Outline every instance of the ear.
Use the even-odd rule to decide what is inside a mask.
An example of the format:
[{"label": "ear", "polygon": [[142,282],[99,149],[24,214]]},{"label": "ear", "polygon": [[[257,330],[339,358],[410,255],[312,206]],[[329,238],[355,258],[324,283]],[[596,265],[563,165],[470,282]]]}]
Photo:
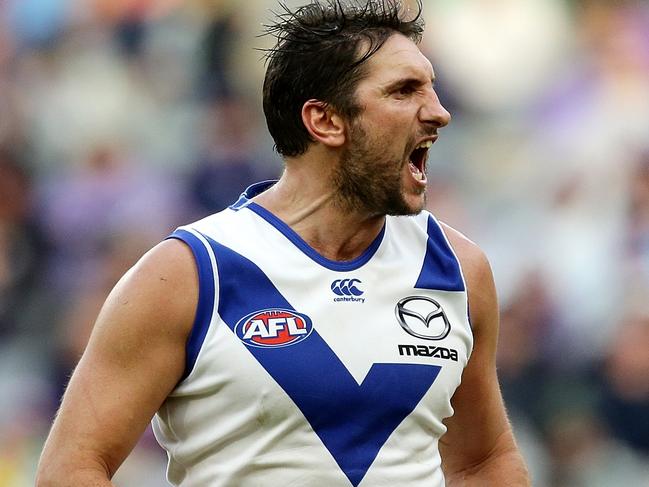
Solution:
[{"label": "ear", "polygon": [[302,108],[302,119],[305,126],[311,137],[316,141],[330,147],[340,147],[345,143],[346,137],[345,125],[343,118],[324,102],[313,99],[306,101]]}]

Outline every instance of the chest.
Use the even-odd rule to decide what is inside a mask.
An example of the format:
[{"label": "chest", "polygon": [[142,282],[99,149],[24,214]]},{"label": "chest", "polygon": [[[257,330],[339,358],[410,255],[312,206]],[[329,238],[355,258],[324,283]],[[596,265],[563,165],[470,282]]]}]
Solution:
[{"label": "chest", "polygon": [[[263,463],[283,452],[300,448],[302,461],[330,473],[330,457],[355,485],[372,464],[377,471],[389,465],[413,465],[413,472],[422,472],[413,458],[425,458],[432,469],[436,441],[446,431],[442,421],[453,413],[450,402],[471,352],[472,338],[467,311],[467,299],[459,266],[440,239],[433,245],[424,225],[411,225],[390,233],[361,265],[339,266],[324,265],[276,232],[268,231],[255,222],[246,231],[203,233],[209,256],[198,263],[212,266],[214,279],[211,320],[194,369],[169,403],[176,431],[199,432],[209,425],[209,447],[216,452],[230,451],[220,438],[236,439],[237,446],[254,450],[243,455]],[[253,446],[264,443],[275,445],[261,453]]]},{"label": "chest", "polygon": [[294,255],[277,252],[271,258],[262,250],[244,255],[217,243],[213,248],[218,269],[218,315],[222,321],[219,326],[226,328],[234,346],[245,349],[255,360],[298,403],[301,397],[318,398],[318,404],[335,409],[335,403],[360,402],[356,406],[368,405],[386,396],[386,390],[402,397],[415,381],[410,375],[422,373],[424,377],[418,399],[430,388],[444,390],[444,398],[455,389],[469,357],[472,343],[467,314],[467,300],[465,291],[446,291],[419,287],[423,258],[409,258],[405,253],[389,255],[390,249],[382,249],[363,267],[347,271],[333,270]]}]

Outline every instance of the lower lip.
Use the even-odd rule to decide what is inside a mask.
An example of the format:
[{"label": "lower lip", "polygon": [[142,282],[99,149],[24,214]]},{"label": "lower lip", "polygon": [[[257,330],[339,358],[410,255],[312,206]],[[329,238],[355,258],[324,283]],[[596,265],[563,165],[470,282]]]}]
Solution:
[{"label": "lower lip", "polygon": [[422,187],[426,187],[427,183],[427,178],[425,172],[423,175],[423,179],[417,179],[417,178],[410,168],[410,164],[409,160],[407,164],[406,163],[406,168],[411,178],[417,185]]}]

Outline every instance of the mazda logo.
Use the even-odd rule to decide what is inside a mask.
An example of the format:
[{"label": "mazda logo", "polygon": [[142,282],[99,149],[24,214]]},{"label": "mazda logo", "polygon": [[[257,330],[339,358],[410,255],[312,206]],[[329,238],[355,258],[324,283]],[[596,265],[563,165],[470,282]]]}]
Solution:
[{"label": "mazda logo", "polygon": [[[451,327],[450,323],[440,304],[433,299],[425,296],[412,296],[401,299],[396,305],[395,310],[396,317],[399,323],[404,330],[411,335],[422,339],[431,340],[442,340],[449,334]],[[440,329],[442,329],[441,333],[433,334],[427,332],[435,332]]]}]

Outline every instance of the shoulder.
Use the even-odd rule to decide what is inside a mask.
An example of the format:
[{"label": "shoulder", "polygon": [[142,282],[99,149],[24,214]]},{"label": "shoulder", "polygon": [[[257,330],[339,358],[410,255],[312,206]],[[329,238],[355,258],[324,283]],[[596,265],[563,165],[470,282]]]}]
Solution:
[{"label": "shoulder", "polygon": [[[137,320],[139,329],[144,331],[151,327],[151,332],[165,328],[174,335],[184,337],[190,333],[198,297],[198,284],[197,269],[194,257],[189,247],[178,239],[168,239],[161,242],[146,253],[118,282],[106,301],[102,314],[111,313]],[[103,322],[99,319],[98,324]]]},{"label": "shoulder", "polygon": [[124,277],[127,281],[145,283],[150,285],[161,286],[168,288],[175,287],[184,288],[195,280],[196,272],[194,259],[190,248],[180,240],[173,238],[164,240],[148,251]]},{"label": "shoulder", "polygon": [[440,225],[459,261],[466,284],[472,323],[474,325],[497,313],[497,299],[492,270],[488,258],[481,248],[459,231],[440,221]]},{"label": "shoulder", "polygon": [[443,222],[438,222],[455,253],[460,263],[466,280],[471,281],[479,280],[487,274],[491,275],[491,268],[487,257],[483,250],[474,242],[457,230]]}]

